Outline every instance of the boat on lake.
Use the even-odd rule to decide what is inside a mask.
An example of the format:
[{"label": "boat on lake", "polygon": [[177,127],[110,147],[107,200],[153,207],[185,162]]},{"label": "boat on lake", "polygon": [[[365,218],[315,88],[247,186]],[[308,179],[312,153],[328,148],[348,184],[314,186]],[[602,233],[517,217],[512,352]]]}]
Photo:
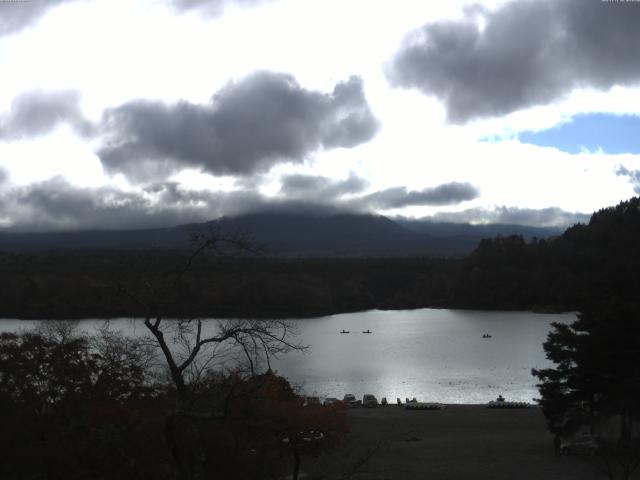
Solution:
[{"label": "boat on lake", "polygon": [[368,334],[372,333],[370,330],[367,330],[362,332],[364,334]]},{"label": "boat on lake", "polygon": [[343,329],[343,330],[340,331],[341,334],[346,334],[350,333],[350,332]]}]

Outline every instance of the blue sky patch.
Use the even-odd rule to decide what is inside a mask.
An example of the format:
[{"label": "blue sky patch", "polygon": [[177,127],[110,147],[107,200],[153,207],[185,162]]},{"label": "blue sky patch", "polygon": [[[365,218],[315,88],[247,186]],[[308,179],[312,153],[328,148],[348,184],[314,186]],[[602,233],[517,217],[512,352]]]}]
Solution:
[{"label": "blue sky patch", "polygon": [[617,115],[597,113],[598,114],[583,114],[574,116],[570,122],[562,124],[548,130],[536,132],[523,132],[518,135],[520,142],[548,147],[554,147],[566,152],[574,154],[586,151],[594,152],[601,150],[606,153],[613,154],[631,153],[636,154],[640,153],[640,116],[630,115]]}]

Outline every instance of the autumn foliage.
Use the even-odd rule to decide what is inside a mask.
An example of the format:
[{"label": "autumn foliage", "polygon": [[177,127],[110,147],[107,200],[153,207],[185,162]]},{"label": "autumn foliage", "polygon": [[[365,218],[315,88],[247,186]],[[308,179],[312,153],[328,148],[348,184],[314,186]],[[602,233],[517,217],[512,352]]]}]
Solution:
[{"label": "autumn foliage", "polygon": [[[152,479],[175,478],[175,458],[170,448],[195,448],[188,439],[172,438],[173,442],[167,442],[168,423],[185,421],[186,417],[172,414],[175,393],[169,383],[158,383],[135,350],[135,345],[119,337],[110,337],[101,347],[96,337],[78,336],[62,339],[34,332],[17,334],[9,333],[0,334],[0,479]],[[337,444],[348,429],[345,412],[340,406],[307,405],[304,399],[295,393],[285,378],[269,373],[245,377],[232,373],[211,375],[196,391],[200,396],[189,422],[197,428],[201,443],[193,453],[206,457],[206,478],[243,479],[281,478],[283,474],[298,473],[303,456],[324,454]]]}]

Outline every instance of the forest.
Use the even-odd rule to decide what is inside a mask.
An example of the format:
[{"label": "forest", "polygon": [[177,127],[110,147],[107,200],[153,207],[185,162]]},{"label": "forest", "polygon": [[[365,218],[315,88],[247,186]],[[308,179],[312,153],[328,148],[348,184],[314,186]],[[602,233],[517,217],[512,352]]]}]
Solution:
[{"label": "forest", "polygon": [[[587,225],[577,224],[556,237],[526,240],[521,236],[499,236],[482,240],[471,254],[463,258],[437,258],[419,257],[397,258],[277,258],[255,252],[242,254],[202,255],[167,295],[163,304],[163,315],[179,318],[189,316],[263,318],[305,317],[369,309],[401,309],[431,307],[483,309],[528,309],[540,311],[574,311],[595,292],[602,295],[633,296],[639,287],[638,271],[640,260],[636,252],[640,239],[640,199],[637,197],[594,213]],[[188,257],[189,250],[168,249],[149,251],[90,250],[35,252],[5,252],[0,255],[0,316],[7,318],[65,319],[140,316],[141,307],[121,292],[139,289],[141,285],[161,282],[180,269]]]}]

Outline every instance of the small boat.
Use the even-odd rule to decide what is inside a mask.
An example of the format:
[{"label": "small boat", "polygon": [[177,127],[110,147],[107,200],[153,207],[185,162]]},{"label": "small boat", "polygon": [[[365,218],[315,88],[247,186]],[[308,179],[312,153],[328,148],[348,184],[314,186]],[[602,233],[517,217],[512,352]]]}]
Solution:
[{"label": "small boat", "polygon": [[350,332],[343,329],[343,330],[340,331],[341,334],[346,334],[350,333]]},{"label": "small boat", "polygon": [[486,338],[492,338],[492,335],[488,334],[483,334],[483,336],[481,337]]},{"label": "small boat", "polygon": [[362,332],[364,334],[368,334],[372,333],[370,330],[367,330]]}]

